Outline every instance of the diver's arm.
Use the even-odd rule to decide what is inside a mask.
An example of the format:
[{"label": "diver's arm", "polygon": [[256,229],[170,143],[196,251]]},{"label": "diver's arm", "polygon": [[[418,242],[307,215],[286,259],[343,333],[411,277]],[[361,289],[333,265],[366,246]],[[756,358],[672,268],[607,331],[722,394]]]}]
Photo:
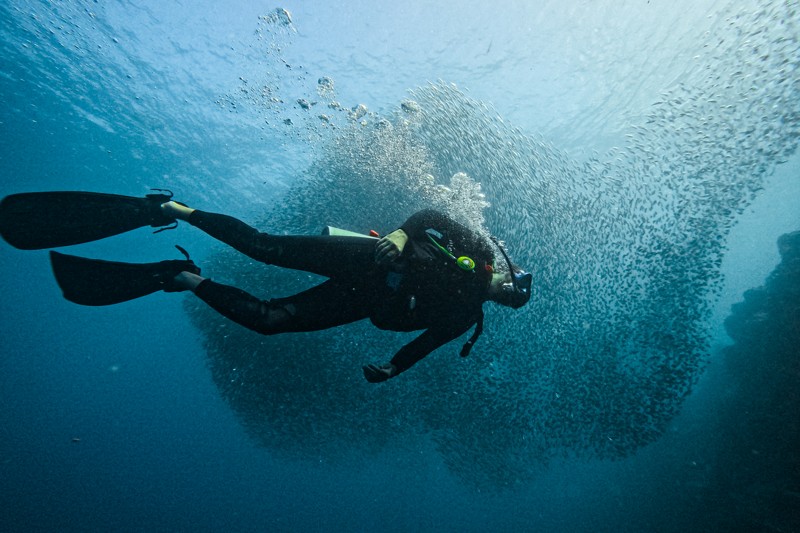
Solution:
[{"label": "diver's arm", "polygon": [[471,328],[472,323],[452,327],[436,327],[428,329],[411,342],[401,348],[394,356],[389,363],[380,366],[370,365],[363,367],[365,378],[369,381],[374,383],[383,381],[396,376],[409,368],[438,348],[457,338]]},{"label": "diver's arm", "polygon": [[431,328],[424,332],[415,339],[400,349],[390,361],[396,368],[395,375],[403,372],[412,366],[438,348],[459,337],[469,329],[472,324],[467,324],[461,327]]}]

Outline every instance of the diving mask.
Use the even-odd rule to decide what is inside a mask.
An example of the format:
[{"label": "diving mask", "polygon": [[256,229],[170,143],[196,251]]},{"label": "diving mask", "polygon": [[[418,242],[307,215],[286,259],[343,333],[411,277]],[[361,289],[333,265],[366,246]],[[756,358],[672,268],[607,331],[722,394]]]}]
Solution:
[{"label": "diving mask", "polygon": [[503,292],[503,303],[515,309],[521,308],[529,301],[531,294],[532,278],[532,274],[524,271],[520,271],[512,272],[511,277],[511,282],[504,284],[502,288]]},{"label": "diving mask", "polygon": [[511,282],[503,284],[501,303],[515,309],[521,308],[528,302],[531,296],[532,280],[532,274],[514,266],[505,250],[496,238],[491,239],[497,246],[504,258],[508,266]]}]

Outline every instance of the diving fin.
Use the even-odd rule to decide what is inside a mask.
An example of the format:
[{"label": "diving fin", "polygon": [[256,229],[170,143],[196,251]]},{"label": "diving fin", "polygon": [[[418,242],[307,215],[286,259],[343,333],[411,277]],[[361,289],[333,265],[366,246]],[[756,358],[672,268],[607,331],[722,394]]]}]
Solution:
[{"label": "diving fin", "polygon": [[50,256],[53,271],[57,282],[67,300],[81,305],[94,306],[111,305],[135,299],[162,290],[169,292],[177,292],[182,290],[174,286],[173,280],[180,272],[185,271],[199,274],[200,270],[189,257],[188,253],[181,247],[175,246],[186,256],[186,260],[169,260],[152,263],[127,263],[85,258],[51,251]]},{"label": "diving fin", "polygon": [[0,203],[0,235],[11,245],[20,249],[31,250],[66,246],[93,241],[119,234],[144,226],[163,227],[178,223],[161,213],[160,205],[171,200],[172,192],[160,189],[153,189],[160,192],[140,197],[134,197],[112,194],[73,191],[20,193],[7,196]]}]

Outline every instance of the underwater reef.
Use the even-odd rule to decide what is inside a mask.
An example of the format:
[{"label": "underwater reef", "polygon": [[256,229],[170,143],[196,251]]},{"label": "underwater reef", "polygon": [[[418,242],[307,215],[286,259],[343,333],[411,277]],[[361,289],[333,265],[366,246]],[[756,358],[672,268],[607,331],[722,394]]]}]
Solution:
[{"label": "underwater reef", "polygon": [[706,509],[723,519],[730,531],[800,531],[800,231],[782,235],[777,241],[782,260],[762,286],[746,291],[743,301],[732,306],[732,312],[725,322],[726,330],[735,343],[722,349],[721,356],[724,367],[724,392],[718,401],[713,429],[716,448],[705,495],[701,499]]}]

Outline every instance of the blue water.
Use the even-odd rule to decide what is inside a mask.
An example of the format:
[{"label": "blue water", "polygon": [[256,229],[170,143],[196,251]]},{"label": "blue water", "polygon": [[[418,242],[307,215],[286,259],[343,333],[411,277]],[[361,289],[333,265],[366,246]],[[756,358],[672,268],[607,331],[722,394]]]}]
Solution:
[{"label": "blue water", "polygon": [[[168,187],[188,205],[227,213],[275,231],[313,230],[326,223],[389,230],[420,204],[440,204],[497,233],[537,275],[536,300],[520,314],[487,306],[487,332],[466,362],[443,349],[383,387],[364,384],[359,367],[396,351],[404,339],[358,326],[299,339],[261,338],[193,308],[191,296],[161,294],[110,308],[82,308],[62,300],[44,253],[0,247],[0,395],[0,531],[632,531],[785,530],[799,506],[799,486],[749,484],[738,492],[717,481],[727,463],[717,434],[737,434],[718,407],[738,390],[718,349],[732,342],[721,324],[744,291],[761,285],[780,260],[775,242],[781,234],[800,229],[798,8],[793,2],[652,2],[445,3],[290,2],[277,6],[159,2],[82,3],[8,2],[1,7],[0,195],[33,190],[95,190],[141,196],[151,187]],[[172,258],[178,241],[215,278],[249,284],[262,295],[305,282],[240,261],[195,230],[183,228],[153,236],[143,230],[68,250],[80,255],[137,262]],[[795,473],[797,462],[781,454],[771,459]],[[361,103],[368,112],[355,120],[352,110]],[[419,105],[420,113],[404,111],[403,102]]]}]

